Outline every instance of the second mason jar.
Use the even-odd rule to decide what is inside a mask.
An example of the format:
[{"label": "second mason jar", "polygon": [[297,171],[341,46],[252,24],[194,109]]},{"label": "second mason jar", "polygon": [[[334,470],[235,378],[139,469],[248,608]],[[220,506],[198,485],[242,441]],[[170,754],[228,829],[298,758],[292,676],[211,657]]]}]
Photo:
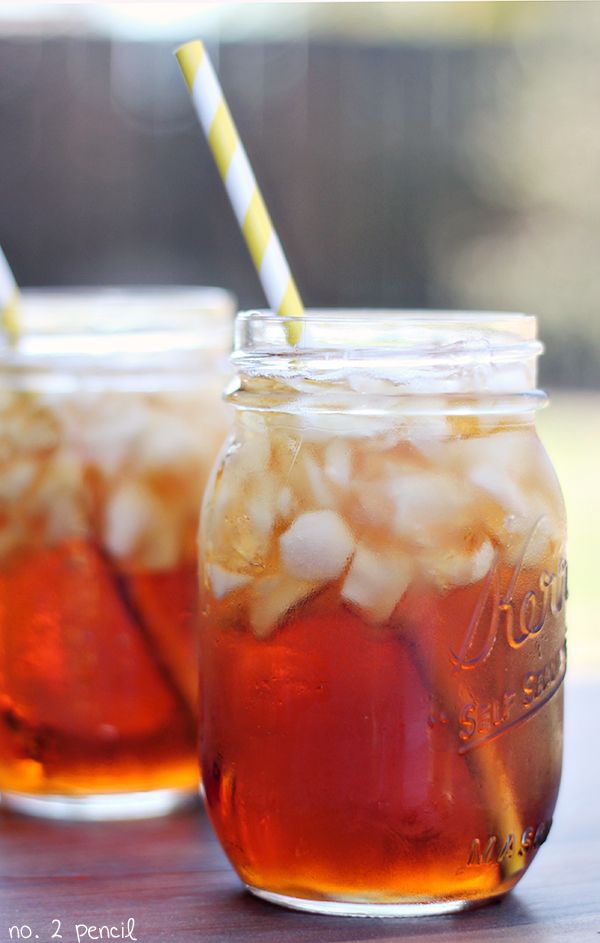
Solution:
[{"label": "second mason jar", "polygon": [[233,316],[231,296],[218,289],[167,289],[23,291],[23,335],[17,346],[0,348],[0,792],[5,806],[43,815],[98,818],[158,814],[197,794],[196,535],[199,507],[206,476],[229,427],[221,396]]},{"label": "second mason jar", "polygon": [[259,311],[238,316],[235,363],[239,375],[227,398],[236,406],[235,428],[205,498],[202,533],[202,769],[208,809],[222,845],[246,887],[273,902],[326,913],[380,915],[460,910],[504,894],[522,877],[549,831],[560,779],[562,740],[562,685],[565,669],[565,520],[560,488],[534,427],[535,410],[545,399],[536,389],[536,319],[518,315],[315,311],[301,323],[301,343],[290,346],[285,321]]}]

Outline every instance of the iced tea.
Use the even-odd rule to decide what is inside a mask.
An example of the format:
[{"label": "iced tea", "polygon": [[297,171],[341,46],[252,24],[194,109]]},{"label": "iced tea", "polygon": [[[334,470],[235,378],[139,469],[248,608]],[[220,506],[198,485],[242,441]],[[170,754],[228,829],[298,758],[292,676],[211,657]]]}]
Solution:
[{"label": "iced tea", "polygon": [[[0,400],[0,790],[5,801],[23,810],[71,815],[136,814],[165,810],[178,799],[197,790],[197,598],[196,529],[202,492],[212,461],[226,434],[228,421],[220,399],[224,374],[220,361],[227,348],[229,300],[223,293],[204,311],[202,292],[159,294],[89,297],[26,297],[25,304],[36,312],[38,332],[44,309],[50,323],[46,333],[27,333],[18,352],[3,353]],[[120,326],[110,321],[118,315],[126,320]],[[152,324],[159,312],[164,322]]]},{"label": "iced tea", "polygon": [[[244,883],[256,893],[297,908],[347,913],[398,913],[459,909],[505,893],[518,881],[548,834],[560,779],[566,576],[563,505],[557,481],[534,429],[531,359],[537,351],[529,318],[475,325],[498,350],[496,370],[485,361],[471,324],[418,323],[411,336],[413,360],[396,347],[349,353],[345,364],[335,357],[335,322],[328,329],[326,348],[299,349],[286,363],[269,348],[259,316],[247,315],[256,347],[238,352],[237,425],[205,503],[202,543],[203,777],[210,814],[224,848]],[[521,345],[521,362],[505,366],[508,344]],[[341,325],[337,338],[356,335],[356,321]],[[387,330],[402,337],[407,328],[391,316]],[[361,337],[377,329],[363,324]],[[449,361],[443,344],[454,344]]]}]

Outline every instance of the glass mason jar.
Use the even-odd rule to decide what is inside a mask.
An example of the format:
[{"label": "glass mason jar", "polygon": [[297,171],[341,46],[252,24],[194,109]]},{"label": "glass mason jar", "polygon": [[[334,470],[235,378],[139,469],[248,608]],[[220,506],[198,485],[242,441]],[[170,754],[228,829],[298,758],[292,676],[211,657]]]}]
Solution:
[{"label": "glass mason jar", "polygon": [[549,831],[560,779],[565,658],[565,518],[560,489],[533,422],[544,395],[535,389],[536,359],[541,350],[534,317],[499,314],[315,311],[304,322],[300,345],[288,346],[284,321],[266,312],[239,315],[234,362],[240,374],[227,398],[236,406],[235,428],[205,495],[201,540],[202,770],[208,808],[219,839],[242,881],[257,895],[294,908],[338,914],[393,915],[460,910],[504,894],[522,877]]},{"label": "glass mason jar", "polygon": [[197,518],[206,477],[229,428],[229,413],[221,397],[232,331],[233,299],[221,289],[164,289],[23,291],[24,334],[17,347],[0,346],[0,791],[3,803],[20,811],[63,817],[128,817],[164,813],[198,791],[196,640],[195,621],[197,602],[196,545]]}]

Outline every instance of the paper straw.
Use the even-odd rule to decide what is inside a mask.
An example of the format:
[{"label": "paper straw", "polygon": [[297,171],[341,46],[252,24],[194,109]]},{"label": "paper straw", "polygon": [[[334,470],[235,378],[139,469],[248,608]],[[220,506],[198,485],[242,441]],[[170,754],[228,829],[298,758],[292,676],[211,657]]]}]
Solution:
[{"label": "paper straw", "polygon": [[[303,317],[304,309],[287,261],[257,183],[206,49],[201,41],[192,41],[176,49],[176,57],[190,92],[195,109],[207,139],[268,301],[272,310],[285,317]],[[302,324],[286,321],[286,332],[289,343],[297,344],[301,338]]]},{"label": "paper straw", "polygon": [[18,312],[19,291],[12,271],[1,248],[0,249],[0,326],[12,343],[17,341],[20,331]]}]

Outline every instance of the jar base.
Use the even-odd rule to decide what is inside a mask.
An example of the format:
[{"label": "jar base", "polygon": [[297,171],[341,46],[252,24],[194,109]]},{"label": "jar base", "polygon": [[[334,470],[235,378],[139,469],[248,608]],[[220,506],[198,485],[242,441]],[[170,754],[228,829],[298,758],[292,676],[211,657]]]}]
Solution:
[{"label": "jar base", "polygon": [[145,791],[122,793],[110,793],[81,796],[29,794],[7,791],[0,792],[0,807],[19,813],[42,818],[71,821],[103,821],[141,819],[165,816],[184,808],[192,806],[199,801],[198,793],[183,789],[161,789]]},{"label": "jar base", "polygon": [[499,898],[493,895],[484,899],[472,899],[444,900],[429,902],[378,903],[374,902],[340,901],[300,898],[268,891],[246,884],[246,888],[254,895],[270,903],[290,909],[325,915],[370,918],[390,918],[432,916],[455,913],[478,908]]}]

